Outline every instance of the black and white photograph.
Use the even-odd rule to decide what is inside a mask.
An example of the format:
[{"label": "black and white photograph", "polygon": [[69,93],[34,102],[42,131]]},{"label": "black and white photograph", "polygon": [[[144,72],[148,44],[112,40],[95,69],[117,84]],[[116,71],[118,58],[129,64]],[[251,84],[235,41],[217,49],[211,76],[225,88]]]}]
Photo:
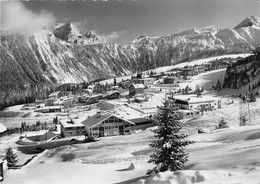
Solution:
[{"label": "black and white photograph", "polygon": [[164,184],[260,184],[260,0],[0,0],[0,184]]}]

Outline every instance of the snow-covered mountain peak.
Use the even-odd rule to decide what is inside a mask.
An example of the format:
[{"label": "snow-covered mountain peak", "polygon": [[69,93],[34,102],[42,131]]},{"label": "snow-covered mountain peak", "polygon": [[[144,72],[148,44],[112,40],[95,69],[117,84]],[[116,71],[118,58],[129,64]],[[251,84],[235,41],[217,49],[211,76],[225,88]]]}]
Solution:
[{"label": "snow-covered mountain peak", "polygon": [[87,45],[101,43],[103,42],[103,39],[99,37],[94,33],[90,31],[85,34],[86,35],[81,34],[80,29],[75,26],[75,25],[71,23],[68,23],[66,24],[56,28],[53,33],[56,37],[69,42],[74,43],[81,45]]},{"label": "snow-covered mountain peak", "polygon": [[53,33],[54,33],[55,36],[63,40],[68,41],[69,41],[71,36],[72,37],[82,36],[79,31],[79,30],[76,26],[71,23],[66,23],[68,24],[65,24],[55,29]]},{"label": "snow-covered mountain peak", "polygon": [[253,26],[253,25],[259,27],[260,27],[260,18],[255,16],[251,16],[249,17],[248,17],[245,19],[240,23],[236,26],[235,25],[234,29],[240,29],[238,28]]}]

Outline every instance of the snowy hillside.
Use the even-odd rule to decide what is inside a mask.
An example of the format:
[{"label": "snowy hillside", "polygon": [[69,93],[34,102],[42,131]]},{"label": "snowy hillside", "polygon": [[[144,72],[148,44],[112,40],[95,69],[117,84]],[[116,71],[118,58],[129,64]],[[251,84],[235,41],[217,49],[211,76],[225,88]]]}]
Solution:
[{"label": "snowy hillside", "polygon": [[210,27],[200,29],[192,28],[167,36],[154,37],[142,36],[128,44],[109,44],[103,43],[102,38],[100,38],[92,32],[82,33],[77,27],[70,23],[64,25],[56,28],[53,32],[45,31],[35,33],[31,36],[18,35],[10,32],[2,32],[0,47],[1,55],[0,62],[1,66],[0,79],[0,100],[3,106],[7,106],[19,102],[23,102],[27,99],[35,98],[35,94],[46,90],[58,84],[69,83],[78,83],[98,79],[111,78],[115,76],[122,76],[137,72],[164,66],[169,66],[178,63],[187,62],[198,59],[227,54],[247,53],[260,44],[260,35],[259,18],[255,17],[249,17],[236,26],[235,29],[225,29],[221,30],[216,28]]}]

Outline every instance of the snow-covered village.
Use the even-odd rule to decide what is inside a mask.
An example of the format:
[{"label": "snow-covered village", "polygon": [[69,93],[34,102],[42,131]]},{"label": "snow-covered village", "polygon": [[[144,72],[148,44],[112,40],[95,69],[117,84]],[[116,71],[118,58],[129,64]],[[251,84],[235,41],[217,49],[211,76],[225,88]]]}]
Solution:
[{"label": "snow-covered village", "polygon": [[192,1],[170,0],[144,0],[98,1],[1,1],[0,88],[0,183],[13,184],[59,184],[74,183],[107,184],[190,184],[194,183],[213,184],[260,184],[260,179],[260,38],[260,4],[257,0],[249,2],[245,0],[216,1],[196,0]]}]

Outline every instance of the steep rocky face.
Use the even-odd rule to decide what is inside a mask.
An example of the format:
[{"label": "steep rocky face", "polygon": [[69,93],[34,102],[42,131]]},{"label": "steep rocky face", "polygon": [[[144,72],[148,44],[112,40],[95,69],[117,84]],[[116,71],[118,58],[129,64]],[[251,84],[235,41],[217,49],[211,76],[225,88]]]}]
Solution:
[{"label": "steep rocky face", "polygon": [[67,23],[67,24],[61,26],[55,29],[54,32],[53,32],[56,37],[62,39],[62,40],[78,44],[83,46],[86,45],[94,44],[103,43],[104,41],[92,32],[90,31],[85,34],[84,35],[80,33],[80,31],[76,26],[71,23]]},{"label": "steep rocky face", "polygon": [[98,79],[130,74],[134,72],[141,71],[157,67],[170,65],[181,62],[199,58],[230,53],[235,53],[248,52],[260,45],[260,35],[259,18],[251,17],[244,20],[233,29],[219,29],[210,27],[201,29],[191,28],[168,36],[154,37],[142,36],[125,45],[101,43],[104,41],[92,32],[82,34],[77,27],[70,23],[56,28],[53,32],[43,31],[35,34],[29,37],[10,33],[5,33],[1,35],[1,40],[0,47],[1,51],[0,64],[1,75],[0,82],[0,101],[4,104],[12,104],[19,100],[23,101],[32,96],[41,96],[41,93],[55,85],[66,83],[76,83]]},{"label": "steep rocky face", "polygon": [[32,96],[44,96],[49,89],[57,84],[68,83],[79,83],[85,81],[89,81],[101,78],[107,78],[112,76],[130,74],[136,63],[137,50],[129,45],[105,44],[90,45],[82,46],[78,44],[67,42],[55,37],[53,33],[47,31],[36,33],[29,38],[21,35],[13,34],[2,35],[0,48],[1,52],[0,65],[0,84],[0,100],[3,107],[17,102],[24,101]]},{"label": "steep rocky face", "polygon": [[240,23],[236,26],[235,25],[234,29],[237,29],[245,27],[249,27],[254,26],[259,27],[260,25],[260,19],[259,17],[251,16],[252,17],[248,17],[245,19]]}]

